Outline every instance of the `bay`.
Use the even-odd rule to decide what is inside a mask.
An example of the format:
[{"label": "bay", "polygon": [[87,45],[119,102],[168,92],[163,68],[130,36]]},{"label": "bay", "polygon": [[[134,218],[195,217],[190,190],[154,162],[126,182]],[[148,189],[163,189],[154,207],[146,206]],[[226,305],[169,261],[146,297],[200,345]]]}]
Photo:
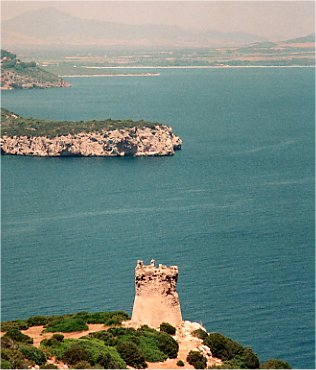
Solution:
[{"label": "bay", "polygon": [[131,313],[134,294],[134,268],[138,258],[148,264],[151,257],[164,264],[178,265],[180,272],[178,286],[183,318],[200,322],[210,331],[218,331],[253,348],[262,360],[273,357],[287,360],[296,368],[314,368],[314,279],[315,265],[314,242],[314,128],[315,116],[314,69],[271,69],[249,68],[245,69],[181,70],[160,70],[160,77],[69,78],[73,86],[68,89],[2,91],[2,106],[23,115],[50,119],[71,120],[112,118],[117,119],[142,119],[169,124],[183,140],[183,149],[172,157],[150,158],[38,158],[2,156],[2,320],[18,319],[41,314],[59,314],[81,310],[92,311],[123,309]]}]

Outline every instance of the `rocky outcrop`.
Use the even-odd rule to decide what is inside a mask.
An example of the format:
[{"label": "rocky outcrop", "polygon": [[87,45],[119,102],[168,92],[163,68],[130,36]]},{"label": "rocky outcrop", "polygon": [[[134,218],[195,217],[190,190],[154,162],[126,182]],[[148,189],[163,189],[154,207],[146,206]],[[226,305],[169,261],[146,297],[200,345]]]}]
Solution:
[{"label": "rocky outcrop", "polygon": [[41,136],[9,136],[3,135],[1,138],[1,153],[15,155],[50,157],[81,156],[102,156],[106,157],[125,156],[131,156],[135,157],[146,156],[164,156],[173,155],[175,151],[181,149],[182,141],[179,137],[175,135],[170,127],[163,125],[157,125],[153,127],[134,127],[121,129],[105,130],[94,132],[84,132],[53,137]]},{"label": "rocky outcrop", "polygon": [[67,87],[71,85],[61,78],[39,67],[36,62],[23,62],[14,54],[5,50],[1,49],[1,57],[0,61],[1,71],[1,90],[24,89],[39,88],[62,87]]},{"label": "rocky outcrop", "polygon": [[[37,77],[33,75],[28,75],[17,72],[13,70],[3,70],[2,68],[1,75],[1,90],[23,89],[27,89],[38,88],[42,89],[54,87],[69,87],[70,85],[69,83],[58,77],[54,78],[47,79],[42,76],[41,77]],[[40,72],[43,74],[43,71]]]},{"label": "rocky outcrop", "polygon": [[178,295],[176,288],[178,277],[178,266],[172,266],[168,267],[160,264],[159,267],[155,267],[155,263],[153,259],[148,266],[144,265],[142,261],[138,261],[135,271],[135,281],[136,291],[132,315],[132,321],[138,325],[146,325],[157,328],[163,322],[169,323],[172,325],[177,326],[182,323],[182,317]]}]

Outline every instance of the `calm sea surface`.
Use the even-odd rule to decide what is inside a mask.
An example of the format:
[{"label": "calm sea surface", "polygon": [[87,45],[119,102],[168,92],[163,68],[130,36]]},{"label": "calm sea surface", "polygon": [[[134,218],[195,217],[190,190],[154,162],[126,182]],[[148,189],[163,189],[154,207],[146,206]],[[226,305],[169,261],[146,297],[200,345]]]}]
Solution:
[{"label": "calm sea surface", "polygon": [[158,77],[71,78],[72,88],[58,89],[2,92],[2,106],[26,116],[71,120],[111,118],[116,119],[144,119],[169,124],[184,141],[183,150],[172,157],[156,158],[50,158],[2,157],[2,320],[24,318],[37,314],[59,314],[84,310],[93,311],[122,309],[131,313],[134,294],[134,269],[137,259],[143,259],[147,264],[152,257],[160,263],[178,265],[180,272],[178,287],[184,319],[202,322],[209,331],[218,331],[253,348],[263,360],[274,357],[289,361],[295,368],[314,368],[314,268],[314,69],[260,69],[179,70],[162,70]]}]

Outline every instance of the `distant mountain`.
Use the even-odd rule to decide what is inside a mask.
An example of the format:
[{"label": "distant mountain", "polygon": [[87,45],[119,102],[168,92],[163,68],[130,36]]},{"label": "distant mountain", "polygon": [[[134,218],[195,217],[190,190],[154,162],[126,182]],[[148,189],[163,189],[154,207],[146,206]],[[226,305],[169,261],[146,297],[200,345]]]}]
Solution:
[{"label": "distant mountain", "polygon": [[315,43],[315,33],[314,33],[298,38],[296,38],[284,41],[286,43]]},{"label": "distant mountain", "polygon": [[52,8],[47,8],[25,13],[8,20],[2,22],[2,45],[6,47],[14,45],[116,45],[155,46],[226,46],[243,45],[254,42],[262,41],[262,38],[245,33],[226,33],[215,31],[197,31],[184,29],[176,26],[154,25],[131,25],[84,19],[72,16],[68,14]]}]

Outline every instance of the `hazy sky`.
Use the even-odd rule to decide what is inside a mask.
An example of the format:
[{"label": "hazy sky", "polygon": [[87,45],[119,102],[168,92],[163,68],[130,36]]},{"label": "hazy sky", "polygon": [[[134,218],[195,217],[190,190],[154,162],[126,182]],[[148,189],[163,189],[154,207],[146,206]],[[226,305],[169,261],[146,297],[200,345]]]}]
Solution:
[{"label": "hazy sky", "polygon": [[307,34],[315,31],[315,1],[149,1],[25,1],[5,1],[1,0],[1,19],[7,19],[24,12],[41,8],[53,7],[79,17],[122,23],[135,24],[142,24],[146,23],[176,25],[187,28],[206,29],[213,29],[225,32],[241,31],[271,38],[289,38]]}]

